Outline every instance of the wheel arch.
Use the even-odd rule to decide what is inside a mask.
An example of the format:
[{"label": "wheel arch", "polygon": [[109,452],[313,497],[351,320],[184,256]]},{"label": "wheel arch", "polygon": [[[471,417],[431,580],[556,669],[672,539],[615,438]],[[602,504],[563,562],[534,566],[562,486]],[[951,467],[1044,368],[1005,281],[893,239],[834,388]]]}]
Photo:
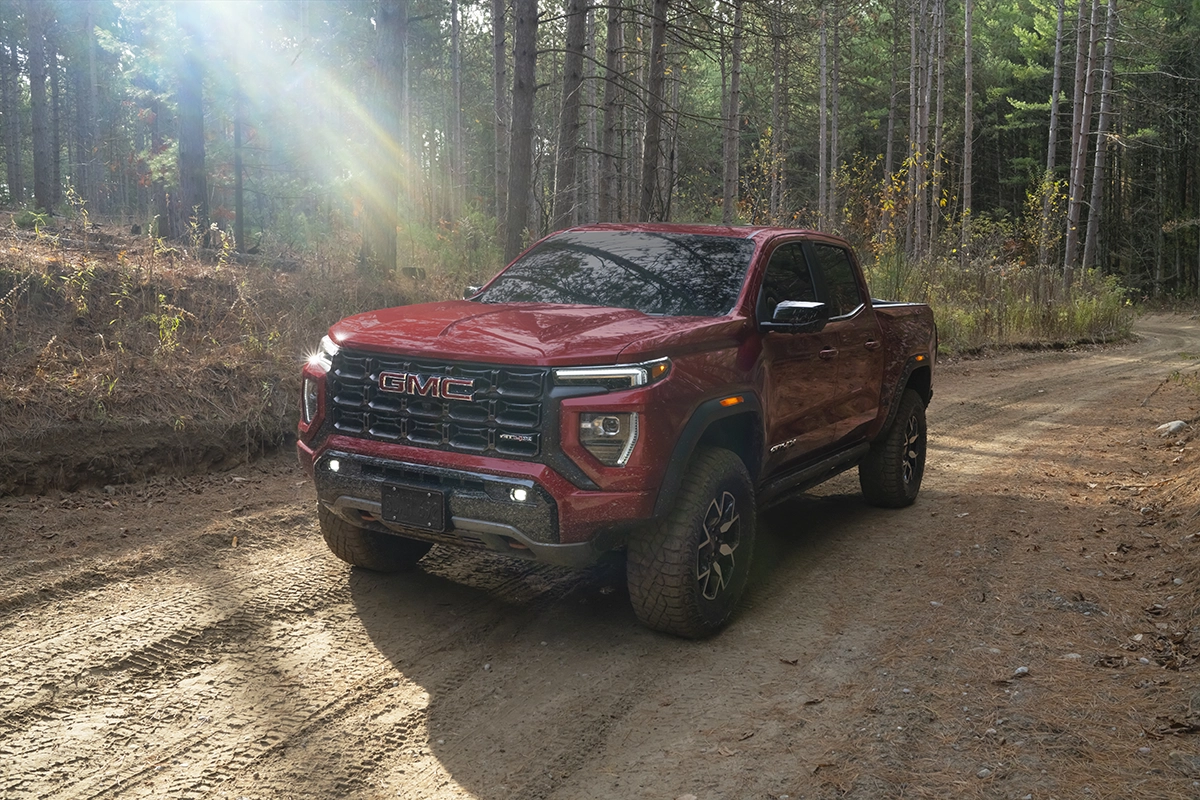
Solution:
[{"label": "wheel arch", "polygon": [[928,406],[931,401],[933,393],[932,386],[932,370],[927,358],[920,360],[916,357],[911,357],[907,362],[890,400],[887,415],[879,431],[887,431],[893,423],[904,393],[908,389],[913,389],[920,396],[923,403]]},{"label": "wheel arch", "polygon": [[757,484],[763,446],[762,407],[757,397],[750,394],[737,394],[741,401],[731,405],[721,405],[725,397],[713,399],[700,404],[684,427],[677,441],[660,487],[654,510],[654,517],[661,517],[670,512],[674,504],[687,468],[694,453],[701,447],[717,447],[731,451],[741,459],[747,470],[753,483]]}]

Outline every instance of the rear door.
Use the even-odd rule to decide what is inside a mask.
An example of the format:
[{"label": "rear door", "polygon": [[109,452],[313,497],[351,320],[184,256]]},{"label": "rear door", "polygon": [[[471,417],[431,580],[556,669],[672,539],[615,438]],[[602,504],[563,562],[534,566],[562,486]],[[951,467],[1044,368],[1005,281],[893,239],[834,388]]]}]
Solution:
[{"label": "rear door", "polygon": [[[803,333],[773,332],[764,333],[761,383],[766,406],[767,442],[766,475],[779,471],[833,442],[837,434],[839,415],[835,408],[839,392],[837,370],[838,336],[836,332]],[[783,301],[814,301],[818,299],[817,289],[802,240],[778,244],[769,256],[756,311],[759,319],[771,319],[776,306]]]},{"label": "rear door", "polygon": [[835,441],[851,440],[861,435],[863,431],[878,415],[884,365],[883,358],[882,333],[876,316],[870,306],[865,284],[861,280],[861,272],[853,255],[846,247],[831,242],[813,241],[806,246],[817,287],[818,299],[829,305],[831,318],[824,332],[836,338],[836,399],[833,404]]}]

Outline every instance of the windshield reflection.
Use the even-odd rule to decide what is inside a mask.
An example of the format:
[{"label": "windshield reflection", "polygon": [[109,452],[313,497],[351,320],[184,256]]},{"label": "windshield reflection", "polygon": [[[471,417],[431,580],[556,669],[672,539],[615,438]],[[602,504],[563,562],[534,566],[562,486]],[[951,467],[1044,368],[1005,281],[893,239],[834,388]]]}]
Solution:
[{"label": "windshield reflection", "polygon": [[660,233],[637,231],[577,231],[564,233],[544,241],[505,271],[475,300],[487,303],[530,302],[603,306],[634,309],[650,315],[685,316],[723,316],[732,310],[755,246],[749,239],[688,233]]}]

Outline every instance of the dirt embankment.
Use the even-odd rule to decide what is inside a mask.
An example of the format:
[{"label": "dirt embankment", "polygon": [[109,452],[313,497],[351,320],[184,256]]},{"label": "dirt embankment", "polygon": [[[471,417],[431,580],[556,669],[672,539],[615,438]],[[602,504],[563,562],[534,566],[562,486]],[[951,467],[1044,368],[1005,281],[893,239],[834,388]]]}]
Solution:
[{"label": "dirt embankment", "polygon": [[[316,530],[310,486],[286,453],[228,471],[0,500],[0,798],[19,798],[768,798],[995,797],[1193,798],[1200,794],[1200,464],[1193,436],[1200,414],[1200,321],[1177,315],[1142,319],[1136,344],[1069,352],[1019,353],[942,364],[930,413],[931,461],[919,503],[896,513],[865,507],[851,474],[764,517],[756,580],[732,628],[707,642],[685,642],[645,631],[632,618],[619,563],[577,573],[435,548],[414,573],[386,577],[346,568],[326,551]],[[1162,439],[1154,427],[1179,418],[1194,427]]]}]

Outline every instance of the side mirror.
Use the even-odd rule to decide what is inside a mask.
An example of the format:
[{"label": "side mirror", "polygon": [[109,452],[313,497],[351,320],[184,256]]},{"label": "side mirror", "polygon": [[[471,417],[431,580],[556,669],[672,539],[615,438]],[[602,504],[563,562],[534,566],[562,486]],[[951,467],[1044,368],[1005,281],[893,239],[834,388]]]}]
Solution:
[{"label": "side mirror", "polygon": [[479,293],[481,286],[476,286],[470,285],[465,288],[462,297],[463,300],[469,299]]},{"label": "side mirror", "polygon": [[794,333],[815,333],[823,329],[829,318],[829,309],[825,303],[806,301],[780,301],[776,307],[771,320],[759,323],[765,332]]}]

